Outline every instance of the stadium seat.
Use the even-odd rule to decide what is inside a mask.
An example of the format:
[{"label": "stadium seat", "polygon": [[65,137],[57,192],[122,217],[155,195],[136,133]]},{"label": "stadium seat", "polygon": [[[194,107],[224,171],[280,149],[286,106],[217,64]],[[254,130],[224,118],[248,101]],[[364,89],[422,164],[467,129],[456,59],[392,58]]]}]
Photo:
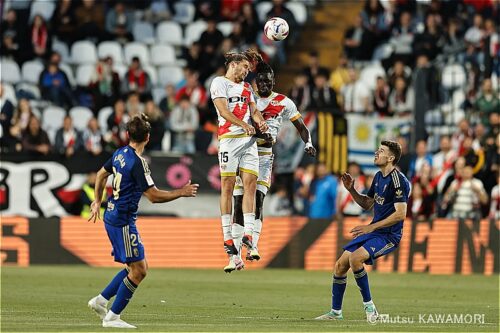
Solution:
[{"label": "stadium seat", "polygon": [[287,2],[289,3],[285,3],[285,7],[289,9],[292,13],[294,17],[298,24],[303,25],[304,25],[307,20],[307,10],[306,6],[302,3],[298,2]]},{"label": "stadium seat", "polygon": [[158,76],[156,70],[153,66],[149,65],[144,65],[143,67],[144,71],[148,74],[151,81],[151,83],[153,87],[157,85],[158,83]]},{"label": "stadium seat", "polygon": [[71,108],[69,112],[70,117],[72,118],[74,127],[80,131],[83,131],[87,126],[88,122],[93,116],[93,114],[91,110],[85,107],[80,106],[76,106],[72,108]]},{"label": "stadium seat", "polygon": [[453,65],[448,65],[444,67],[442,74],[442,84],[445,89],[452,89],[462,87],[466,82],[467,76],[466,78],[466,73],[462,65],[456,64],[451,64]]},{"label": "stadium seat", "polygon": [[160,86],[164,86],[170,83],[175,84],[182,80],[184,78],[184,74],[181,68],[180,67],[170,66],[164,66],[159,68],[158,73],[158,77]]},{"label": "stadium seat", "polygon": [[173,47],[169,45],[155,45],[151,47],[151,63],[156,66],[169,65],[174,65],[176,62],[176,58],[175,51]]},{"label": "stadium seat", "polygon": [[206,30],[207,25],[208,24],[204,21],[198,20],[200,21],[193,22],[186,26],[185,35],[184,45],[188,47],[194,42],[199,40],[202,33]]},{"label": "stadium seat", "polygon": [[113,112],[113,108],[111,107],[105,107],[101,109],[100,109],[98,113],[98,122],[102,133],[106,133],[108,129],[107,121],[109,117]]},{"label": "stadium seat", "polygon": [[231,33],[233,29],[233,23],[228,21],[224,21],[226,22],[221,22],[217,24],[217,29],[221,31],[225,37],[229,36]]},{"label": "stadium seat", "polygon": [[36,0],[31,4],[30,13],[30,22],[32,22],[35,15],[40,15],[44,18],[46,22],[50,21],[53,15],[54,11],[56,7],[56,2],[54,1]]},{"label": "stadium seat", "polygon": [[186,2],[176,2],[174,5],[175,11],[176,13],[173,19],[177,22],[181,23],[182,24],[187,24],[193,21],[195,14],[196,9],[195,8],[194,4]]},{"label": "stadium seat", "polygon": [[85,87],[89,85],[92,79],[93,74],[95,70],[95,66],[93,65],[81,65],[77,68],[76,75],[76,82],[78,86],[80,86]]},{"label": "stadium seat", "polygon": [[271,5],[273,4],[269,1],[265,2],[262,2],[257,4],[256,6],[256,10],[258,18],[261,23],[264,23],[266,20],[267,13],[270,11],[273,5]]},{"label": "stadium seat", "polygon": [[23,82],[16,85],[16,90],[18,93],[25,92],[34,96],[34,98],[38,100],[41,99],[41,93],[39,88],[37,84],[32,83],[28,82]]},{"label": "stadium seat", "polygon": [[128,67],[126,65],[120,64],[118,64],[113,66],[113,70],[119,75],[120,79],[123,79],[125,76],[128,70]]},{"label": "stadium seat", "polygon": [[104,41],[106,42],[101,42],[98,46],[97,51],[98,57],[101,59],[105,58],[109,55],[113,60],[114,64],[122,64],[124,61],[122,47],[119,42],[113,41]]},{"label": "stadium seat", "polygon": [[55,106],[49,106],[43,111],[42,124],[42,128],[46,131],[49,136],[50,141],[53,143],[55,142],[55,135],[57,130],[62,126],[64,118],[66,115],[66,111],[62,108]]},{"label": "stadium seat", "polygon": [[15,84],[19,82],[20,82],[21,78],[20,70],[18,64],[12,60],[8,59],[2,59],[0,62],[0,68],[1,78],[2,82],[5,82]]},{"label": "stadium seat", "polygon": [[72,68],[67,64],[65,63],[60,63],[60,65],[59,66],[62,71],[64,71],[68,78],[70,85],[74,87],[76,85],[76,81],[74,76]]},{"label": "stadium seat", "polygon": [[127,44],[126,44],[124,48],[124,52],[126,64],[130,64],[133,57],[137,56],[140,60],[142,65],[151,63],[150,62],[150,57],[148,49],[146,45],[142,43],[136,42],[132,42]]},{"label": "stadium seat", "polygon": [[55,37],[52,43],[52,50],[58,52],[61,56],[62,61],[64,62],[68,62],[72,59],[70,59],[69,49],[67,44],[61,41],[60,41],[56,38]]},{"label": "stadium seat", "polygon": [[181,46],[183,42],[182,31],[180,24],[174,21],[164,21],[157,26],[156,33],[156,38],[159,43],[167,43],[176,46]]},{"label": "stadium seat", "polygon": [[71,62],[78,65],[87,64],[95,64],[97,60],[97,53],[95,45],[89,41],[77,41],[72,45],[71,50]]},{"label": "stadium seat", "polygon": [[14,88],[11,84],[4,82],[3,83],[3,79],[2,79],[3,93],[3,97],[7,100],[8,100],[15,106],[17,106],[17,100],[16,93]]},{"label": "stadium seat", "polygon": [[24,82],[35,83],[35,84],[39,82],[40,75],[43,70],[44,70],[44,66],[41,62],[34,60],[32,61],[28,61],[23,64],[21,74],[22,72],[22,79]]},{"label": "stadium seat", "polygon": [[155,87],[154,89],[153,87],[152,93],[153,99],[156,105],[157,103],[157,106],[166,95],[165,89],[162,87]]},{"label": "stadium seat", "polygon": [[386,77],[386,74],[384,69],[380,64],[376,63],[377,64],[373,64],[369,65],[362,69],[359,78],[364,84],[372,90],[374,90],[376,85],[376,80],[378,76]]},{"label": "stadium seat", "polygon": [[152,23],[139,21],[140,22],[135,22],[134,26],[133,27],[133,32],[134,40],[140,42],[142,42],[148,44],[154,44],[155,42],[155,33],[153,25],[151,24]]}]

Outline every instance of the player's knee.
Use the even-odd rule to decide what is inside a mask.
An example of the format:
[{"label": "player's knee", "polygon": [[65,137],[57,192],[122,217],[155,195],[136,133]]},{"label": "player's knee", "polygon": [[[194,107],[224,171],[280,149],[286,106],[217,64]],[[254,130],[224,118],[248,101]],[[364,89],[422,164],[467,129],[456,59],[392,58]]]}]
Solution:
[{"label": "player's knee", "polygon": [[232,195],[232,193],[234,189],[235,181],[234,177],[221,177],[221,192]]},{"label": "player's knee", "polygon": [[346,274],[349,269],[349,262],[342,261],[341,259],[340,259],[336,261],[335,265],[335,269],[334,271],[335,275],[340,276],[342,276]]},{"label": "player's knee", "polygon": [[143,280],[146,276],[147,275],[147,271],[146,267],[138,267],[137,269],[133,270],[132,274],[133,274],[134,279],[139,282]]},{"label": "player's knee", "polygon": [[349,258],[349,263],[352,268],[353,266],[353,269],[357,268],[363,265],[365,259],[363,255],[357,251],[356,251],[352,253]]}]

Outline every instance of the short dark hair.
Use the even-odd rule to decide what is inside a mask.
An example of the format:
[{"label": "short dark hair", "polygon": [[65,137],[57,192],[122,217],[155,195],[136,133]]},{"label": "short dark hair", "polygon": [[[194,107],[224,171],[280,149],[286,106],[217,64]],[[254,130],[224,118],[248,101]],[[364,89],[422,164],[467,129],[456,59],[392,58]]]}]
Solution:
[{"label": "short dark hair", "polygon": [[239,52],[229,52],[225,54],[224,53],[225,63],[226,68],[232,62],[240,62],[245,60],[250,62],[251,63],[256,63],[262,61],[262,57],[256,50],[252,49],[248,49],[248,50],[238,53]]},{"label": "short dark hair", "polygon": [[399,161],[401,157],[402,152],[402,148],[400,144],[397,142],[395,141],[385,140],[381,142],[381,145],[386,146],[388,147],[390,152],[392,153],[395,158],[393,164],[394,165],[396,165]]},{"label": "short dark hair", "polygon": [[256,74],[264,74],[269,73],[273,75],[275,75],[274,74],[273,70],[269,64],[263,61],[259,61],[256,66]]},{"label": "short dark hair", "polygon": [[130,141],[138,143],[142,143],[146,140],[151,129],[151,126],[148,120],[148,117],[144,114],[140,114],[129,121],[127,125],[127,129],[129,136]]}]

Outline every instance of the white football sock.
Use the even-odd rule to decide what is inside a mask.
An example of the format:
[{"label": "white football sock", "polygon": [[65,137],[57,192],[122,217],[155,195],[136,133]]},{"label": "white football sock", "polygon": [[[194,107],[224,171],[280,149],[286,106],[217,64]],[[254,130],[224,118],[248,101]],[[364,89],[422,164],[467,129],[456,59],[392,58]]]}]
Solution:
[{"label": "white football sock", "polygon": [[259,240],[262,228],[262,221],[259,219],[255,219],[254,230],[253,228],[252,239],[253,247],[256,248]]},{"label": "white football sock", "polygon": [[254,226],[255,222],[255,213],[245,213],[244,215],[243,213],[244,223],[244,234],[247,235],[252,235],[253,233]]},{"label": "white football sock", "polygon": [[221,216],[221,220],[223,235],[224,241],[230,240],[232,239],[231,230],[231,215],[229,214],[225,214]]},{"label": "white football sock", "polygon": [[242,239],[244,231],[244,227],[236,223],[233,223],[232,226],[232,236],[235,247],[238,249],[238,256],[241,258]]}]

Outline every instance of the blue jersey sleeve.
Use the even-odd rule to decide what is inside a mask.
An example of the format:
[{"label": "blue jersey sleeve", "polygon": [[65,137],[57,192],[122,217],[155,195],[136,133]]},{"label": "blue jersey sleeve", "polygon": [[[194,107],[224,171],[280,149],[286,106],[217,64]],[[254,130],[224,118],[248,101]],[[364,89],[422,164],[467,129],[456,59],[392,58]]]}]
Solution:
[{"label": "blue jersey sleeve", "polygon": [[368,197],[373,198],[374,198],[375,192],[375,188],[374,186],[375,182],[375,178],[374,178],[368,191],[366,194]]},{"label": "blue jersey sleeve", "polygon": [[113,157],[110,157],[105,163],[103,166],[104,169],[109,173],[113,173],[112,170],[112,161]]},{"label": "blue jersey sleeve", "polygon": [[132,177],[135,181],[141,191],[143,192],[154,186],[154,183],[152,179],[150,170],[147,162],[140,158],[138,158],[134,164],[132,171]]},{"label": "blue jersey sleeve", "polygon": [[400,202],[407,203],[409,198],[410,191],[410,187],[409,183],[405,178],[401,177],[399,173],[395,172],[392,173],[392,178],[394,190],[394,202]]}]

